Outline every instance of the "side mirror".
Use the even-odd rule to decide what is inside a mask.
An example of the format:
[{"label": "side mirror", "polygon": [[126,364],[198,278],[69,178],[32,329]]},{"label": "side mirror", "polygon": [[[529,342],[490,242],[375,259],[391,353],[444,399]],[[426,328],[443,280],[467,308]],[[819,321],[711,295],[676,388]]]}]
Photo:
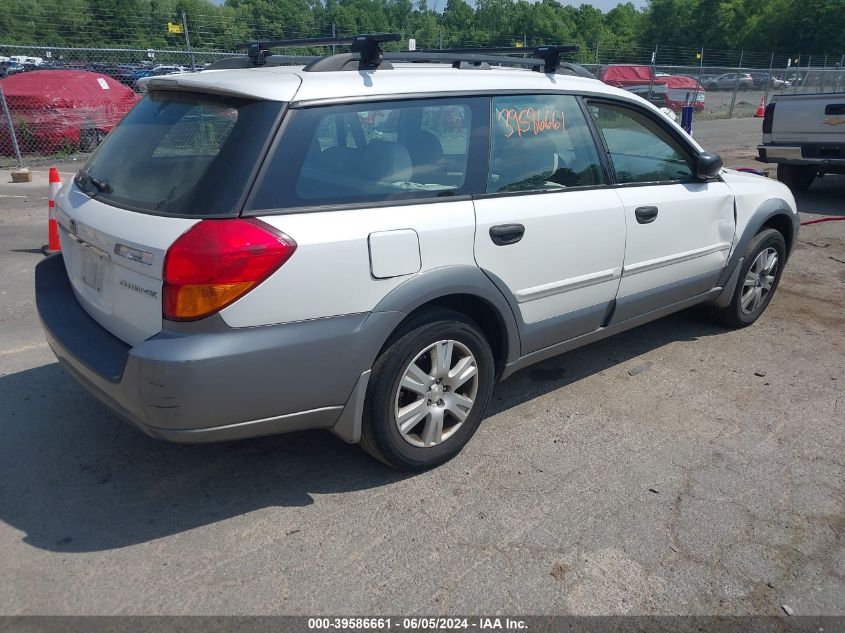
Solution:
[{"label": "side mirror", "polygon": [[696,177],[702,180],[712,179],[717,177],[723,166],[723,162],[720,156],[714,153],[703,152],[696,157]]}]

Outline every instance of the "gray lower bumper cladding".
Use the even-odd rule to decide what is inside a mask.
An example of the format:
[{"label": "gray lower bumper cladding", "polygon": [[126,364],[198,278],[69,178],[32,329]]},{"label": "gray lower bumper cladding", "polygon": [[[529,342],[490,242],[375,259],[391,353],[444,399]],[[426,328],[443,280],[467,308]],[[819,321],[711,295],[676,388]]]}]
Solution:
[{"label": "gray lower bumper cladding", "polygon": [[47,340],[59,360],[88,391],[149,435],[176,442],[220,441],[308,429],[334,429],[347,442],[356,442],[360,434],[360,417],[370,366],[383,341],[403,315],[389,312],[349,315],[278,325],[192,333],[165,330],[134,347],[128,346],[96,323],[81,307],[73,294],[61,255],[47,258],[36,266],[36,302]]}]

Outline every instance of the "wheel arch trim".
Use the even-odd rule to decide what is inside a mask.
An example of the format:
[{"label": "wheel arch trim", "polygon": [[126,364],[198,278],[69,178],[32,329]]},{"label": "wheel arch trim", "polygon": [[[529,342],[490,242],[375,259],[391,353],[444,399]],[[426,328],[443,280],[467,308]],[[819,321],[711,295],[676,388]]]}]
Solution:
[{"label": "wheel arch trim", "polygon": [[788,202],[780,198],[771,198],[759,205],[746,224],[734,248],[717,285],[723,287],[725,292],[733,291],[729,283],[736,269],[740,264],[751,241],[769,221],[776,217],[781,216],[788,220],[791,228],[791,235],[784,236],[787,242],[787,260],[793,248],[799,231],[799,219],[798,214],[794,212]]},{"label": "wheel arch trim", "polygon": [[[512,362],[519,356],[520,348],[519,330],[511,305],[499,289],[479,268],[468,265],[456,265],[432,269],[413,276],[386,295],[374,308],[372,312],[400,312],[407,316],[423,306],[451,296],[466,295],[481,300],[491,308],[499,320],[499,325],[503,330],[503,359],[505,364]],[[390,332],[384,342],[388,340]]]}]

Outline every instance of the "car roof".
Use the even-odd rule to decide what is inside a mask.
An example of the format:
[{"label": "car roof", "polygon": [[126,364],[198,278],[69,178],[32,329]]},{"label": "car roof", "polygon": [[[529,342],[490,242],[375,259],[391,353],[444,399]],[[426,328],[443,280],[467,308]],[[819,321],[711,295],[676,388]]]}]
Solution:
[{"label": "car roof", "polygon": [[606,94],[630,98],[631,94],[593,79],[563,74],[545,74],[528,70],[499,67],[487,69],[457,69],[450,66],[430,64],[396,64],[392,70],[313,72],[306,71],[301,67],[275,66],[241,69],[222,69],[142,79],[139,84],[150,90],[179,89],[289,102],[294,101],[355,100],[379,97],[436,94],[440,96],[451,93],[518,91],[572,91],[597,95]]}]

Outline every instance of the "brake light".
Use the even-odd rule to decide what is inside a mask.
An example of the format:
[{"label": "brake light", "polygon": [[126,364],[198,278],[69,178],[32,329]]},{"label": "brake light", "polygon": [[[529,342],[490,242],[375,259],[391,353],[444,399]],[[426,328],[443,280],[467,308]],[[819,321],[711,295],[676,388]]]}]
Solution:
[{"label": "brake light", "polygon": [[290,258],[296,249],[296,242],[259,219],[204,220],[194,225],[174,242],[165,255],[163,275],[163,314],[166,319],[183,321],[200,319],[215,313],[244,295],[267,278]]},{"label": "brake light", "polygon": [[764,112],[764,116],[762,124],[762,133],[767,134],[772,133],[773,117],[774,115],[775,103],[769,103],[765,108]]}]

